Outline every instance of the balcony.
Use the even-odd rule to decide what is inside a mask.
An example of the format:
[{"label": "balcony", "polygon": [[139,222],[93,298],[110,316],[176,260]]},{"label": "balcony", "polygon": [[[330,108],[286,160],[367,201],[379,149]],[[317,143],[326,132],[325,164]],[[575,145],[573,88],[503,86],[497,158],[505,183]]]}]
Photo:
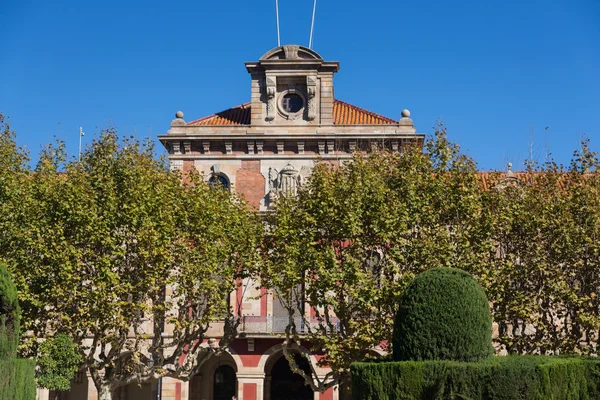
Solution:
[{"label": "balcony", "polygon": [[[246,336],[250,335],[273,334],[279,335],[284,334],[289,321],[289,316],[242,316],[238,331]],[[307,333],[309,328],[316,329],[319,327],[319,321],[315,318],[307,319],[299,317],[295,317],[294,320],[297,332],[301,334]],[[336,317],[331,320],[334,325],[333,332],[339,332],[339,321]]]}]

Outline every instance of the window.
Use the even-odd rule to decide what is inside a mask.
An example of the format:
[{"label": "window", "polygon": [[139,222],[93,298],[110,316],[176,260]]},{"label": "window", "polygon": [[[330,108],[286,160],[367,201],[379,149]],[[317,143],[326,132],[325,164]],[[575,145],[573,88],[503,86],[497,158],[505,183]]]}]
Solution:
[{"label": "window", "polygon": [[302,97],[295,93],[289,93],[285,95],[284,94],[282,102],[282,107],[285,112],[294,114],[298,112],[302,109],[304,105],[304,101]]},{"label": "window", "polygon": [[216,174],[212,175],[208,182],[211,187],[222,188],[229,190],[230,189],[230,185],[229,181],[226,176],[225,176],[221,174]]}]

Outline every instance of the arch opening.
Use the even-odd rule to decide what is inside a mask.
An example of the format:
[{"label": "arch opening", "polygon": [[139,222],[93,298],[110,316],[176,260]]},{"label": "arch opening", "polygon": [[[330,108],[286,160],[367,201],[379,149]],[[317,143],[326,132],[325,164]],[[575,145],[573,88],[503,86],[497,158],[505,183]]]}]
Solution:
[{"label": "arch opening", "polygon": [[224,352],[219,355],[215,355],[211,356],[203,362],[198,373],[191,378],[189,386],[189,400],[230,400],[238,394],[237,371],[237,365],[231,354]]},{"label": "arch opening", "polygon": [[230,400],[237,395],[237,382],[235,370],[230,365],[221,365],[214,371],[213,386],[213,400]]},{"label": "arch opening", "polygon": [[222,173],[216,173],[212,174],[208,181],[208,183],[211,187],[216,188],[220,188],[228,190],[230,190],[230,181],[226,175]]},{"label": "arch opening", "polygon": [[[272,365],[270,372],[270,386],[269,390],[270,400],[314,400],[314,394],[310,386],[306,385],[304,379],[300,375],[293,373],[285,356],[281,355]],[[307,374],[311,375],[311,370],[307,359],[295,353],[294,358],[298,366]]]}]

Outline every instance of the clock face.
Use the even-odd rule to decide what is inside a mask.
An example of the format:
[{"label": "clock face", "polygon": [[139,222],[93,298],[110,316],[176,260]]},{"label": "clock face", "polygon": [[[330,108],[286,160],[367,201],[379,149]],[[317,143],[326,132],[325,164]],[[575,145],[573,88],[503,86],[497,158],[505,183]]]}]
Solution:
[{"label": "clock face", "polygon": [[299,95],[294,93],[289,93],[283,96],[282,103],[282,107],[285,112],[292,114],[299,112],[304,106],[304,102],[303,98]]}]

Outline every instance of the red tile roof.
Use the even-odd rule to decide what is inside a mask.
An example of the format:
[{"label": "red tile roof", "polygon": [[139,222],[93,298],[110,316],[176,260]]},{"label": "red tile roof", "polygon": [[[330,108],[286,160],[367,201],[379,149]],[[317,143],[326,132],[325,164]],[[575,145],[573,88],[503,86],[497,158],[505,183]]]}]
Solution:
[{"label": "red tile roof", "polygon": [[333,116],[333,122],[337,125],[374,124],[378,125],[387,124],[397,124],[399,122],[380,115],[358,107],[336,99],[334,99]]},{"label": "red tile roof", "polygon": [[250,125],[250,113],[251,109],[250,102],[248,102],[217,113],[212,115],[189,122],[185,125],[190,126],[208,126],[237,125]]},{"label": "red tile roof", "polygon": [[[333,116],[333,123],[337,125],[371,125],[369,124],[382,125],[396,124],[399,122],[394,120],[355,106],[336,99],[334,99]],[[249,102],[206,117],[192,121],[187,123],[188,126],[215,126],[238,125],[250,125],[251,115],[251,106]]]}]

